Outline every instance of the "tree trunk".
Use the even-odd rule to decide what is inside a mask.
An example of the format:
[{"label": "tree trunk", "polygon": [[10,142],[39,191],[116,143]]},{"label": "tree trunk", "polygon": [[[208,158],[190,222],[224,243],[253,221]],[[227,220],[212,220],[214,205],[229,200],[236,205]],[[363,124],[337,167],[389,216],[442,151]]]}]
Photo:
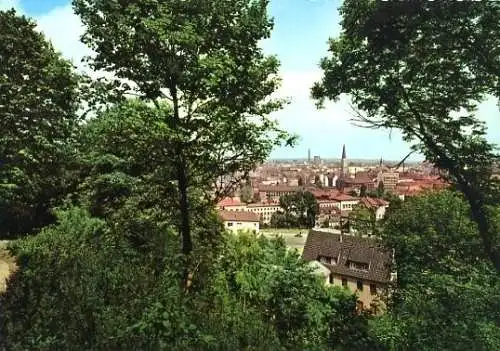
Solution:
[{"label": "tree trunk", "polygon": [[191,253],[192,249],[191,231],[190,224],[190,219],[188,197],[188,184],[184,160],[182,160],[178,166],[178,178],[180,201],[180,226],[179,231],[181,235],[182,241],[182,253],[187,256]]}]

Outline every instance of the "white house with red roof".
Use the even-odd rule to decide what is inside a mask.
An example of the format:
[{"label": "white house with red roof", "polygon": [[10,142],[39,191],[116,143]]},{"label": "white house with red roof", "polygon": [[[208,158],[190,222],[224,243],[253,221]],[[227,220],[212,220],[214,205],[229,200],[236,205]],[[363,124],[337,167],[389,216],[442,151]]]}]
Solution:
[{"label": "white house with red roof", "polygon": [[386,210],[389,206],[389,202],[382,199],[376,198],[366,197],[364,197],[360,199],[360,204],[361,204],[374,211],[376,220],[380,220],[384,218],[386,211]]},{"label": "white house with red roof", "polygon": [[229,230],[233,232],[244,231],[249,231],[257,233],[259,232],[259,225],[260,219],[258,214],[252,212],[242,211],[230,211],[220,210],[219,215],[223,222],[225,227]]}]

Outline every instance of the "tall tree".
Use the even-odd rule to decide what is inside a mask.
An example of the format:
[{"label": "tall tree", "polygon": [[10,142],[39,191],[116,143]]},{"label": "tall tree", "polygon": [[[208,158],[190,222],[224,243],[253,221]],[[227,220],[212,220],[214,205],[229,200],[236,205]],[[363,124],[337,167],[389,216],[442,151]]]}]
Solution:
[{"label": "tall tree", "polygon": [[356,112],[354,120],[359,124],[374,128],[397,128],[401,130],[406,141],[414,142],[414,149],[422,152],[427,159],[446,172],[449,178],[465,196],[471,207],[471,215],[479,227],[485,251],[500,271],[500,254],[499,235],[492,220],[494,208],[500,204],[499,185],[491,178],[492,164],[499,157],[485,137],[486,126],[474,116],[478,102],[484,100],[488,93],[500,97],[500,3],[491,1],[471,2],[444,1],[434,2],[381,2],[369,0],[345,0],[341,9],[343,31],[339,37],[329,41],[331,57],[322,59],[321,66],[324,72],[322,80],[313,87],[312,94],[321,104],[325,98],[335,99],[344,93],[350,95]]},{"label": "tall tree", "polygon": [[67,145],[73,136],[77,123],[76,112],[78,105],[78,77],[74,74],[72,65],[60,57],[42,34],[35,30],[36,23],[23,16],[19,16],[14,10],[0,12],[0,202],[0,237],[11,238],[22,234],[35,232],[55,219],[50,210],[61,200],[65,188],[63,164],[69,160]]},{"label": "tall tree", "polygon": [[364,184],[362,184],[360,188],[360,192],[359,196],[362,197],[363,197],[367,196],[367,186]]},{"label": "tall tree", "polygon": [[378,183],[377,190],[377,197],[382,198],[384,196],[385,192],[385,187],[383,181],[381,181]]},{"label": "tall tree", "polygon": [[252,188],[251,184],[243,184],[240,189],[240,200],[245,203],[248,203],[252,201],[254,196],[253,187]]},{"label": "tall tree", "polygon": [[[387,317],[391,322],[392,327],[381,332],[380,336],[386,345],[391,338],[393,344],[390,350],[414,349],[425,350],[452,350],[470,348],[481,350],[489,350],[498,349],[500,345],[499,310],[499,298],[500,279],[491,262],[483,250],[477,225],[468,217],[470,207],[461,194],[449,191],[442,191],[411,198],[389,216],[381,235],[388,246],[393,248],[395,253],[394,268],[397,273],[397,284],[392,294]],[[398,333],[387,333],[391,329]]]},{"label": "tall tree", "polygon": [[269,37],[273,24],[267,14],[268,0],[217,1],[173,0],[154,2],[147,0],[123,1],[73,0],[74,9],[87,28],[82,40],[97,52],[90,65],[95,69],[111,72],[118,78],[131,82],[133,93],[159,107],[160,100],[168,100],[172,108],[167,124],[170,129],[175,173],[174,177],[179,191],[179,203],[181,223],[179,228],[183,254],[188,255],[192,249],[189,194],[190,188],[195,185],[209,195],[214,185],[218,185],[215,196],[223,196],[227,189],[232,189],[257,163],[265,160],[273,146],[281,143],[286,136],[269,117],[269,113],[282,107],[283,101],[270,99],[279,82],[276,76],[279,64],[275,57],[265,57],[258,45],[260,40]]}]

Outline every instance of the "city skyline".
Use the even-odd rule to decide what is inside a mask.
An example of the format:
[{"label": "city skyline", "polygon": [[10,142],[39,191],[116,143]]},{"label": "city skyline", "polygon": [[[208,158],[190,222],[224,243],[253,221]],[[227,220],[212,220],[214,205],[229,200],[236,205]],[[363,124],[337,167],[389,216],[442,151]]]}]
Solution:
[{"label": "city skyline", "polygon": [[[291,103],[282,110],[273,115],[280,123],[282,128],[300,137],[295,148],[287,147],[275,149],[270,155],[269,159],[299,159],[305,157],[310,147],[312,156],[318,155],[324,158],[335,158],[340,157],[339,149],[344,143],[348,149],[348,158],[353,159],[403,159],[410,151],[410,145],[402,140],[401,135],[397,130],[377,130],[355,127],[349,121],[353,113],[346,97],[342,97],[338,102],[328,102],[323,110],[318,110],[310,96],[310,86],[322,77],[318,65],[320,59],[327,55],[327,41],[329,37],[337,37],[340,32],[340,17],[338,11],[341,1],[337,0],[296,0],[293,6],[289,6],[289,0],[271,0],[270,13],[275,19],[275,26],[270,38],[262,42],[262,47],[267,54],[276,54],[281,62],[282,86],[277,95],[291,98]],[[55,48],[81,68],[81,58],[92,52],[78,40],[83,31],[80,20],[72,11],[70,0],[0,0],[0,9],[14,7],[20,12],[32,17],[37,21],[39,29],[51,40]],[[500,114],[496,99],[489,98],[478,107],[478,116],[488,125],[488,138],[492,143],[500,144]],[[408,161],[423,161],[423,155],[413,154]]]}]

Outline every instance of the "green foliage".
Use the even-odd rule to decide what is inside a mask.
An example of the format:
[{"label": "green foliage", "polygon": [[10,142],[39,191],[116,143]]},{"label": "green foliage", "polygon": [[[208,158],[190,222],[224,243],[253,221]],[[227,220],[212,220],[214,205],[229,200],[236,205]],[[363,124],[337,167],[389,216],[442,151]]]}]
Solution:
[{"label": "green foliage", "polygon": [[87,0],[73,0],[74,8],[87,29],[82,40],[97,52],[91,63],[93,68],[114,73],[117,78],[131,81],[133,93],[160,108],[160,102],[168,100],[172,110],[164,119],[162,127],[168,129],[174,176],[178,190],[179,213],[183,252],[188,255],[192,250],[190,193],[193,187],[208,194],[212,194],[214,183],[216,187],[215,198],[227,195],[259,163],[265,160],[273,147],[285,141],[293,143],[287,134],[278,128],[277,123],[268,114],[283,107],[284,101],[271,99],[270,95],[277,89],[279,82],[276,77],[279,65],[276,58],[263,56],[259,41],[269,37],[273,24],[267,13],[267,1],[242,0],[238,1],[190,1],[173,0],[154,2],[147,0],[130,2]]},{"label": "green foliage", "polygon": [[367,187],[364,183],[360,188],[360,192],[359,196],[362,197],[368,196],[367,195]]},{"label": "green foliage", "polygon": [[13,238],[24,234],[37,232],[40,228],[54,221],[51,208],[59,204],[69,185],[65,182],[65,163],[70,163],[72,155],[67,143],[73,138],[77,121],[75,112],[78,106],[78,78],[74,73],[70,63],[61,58],[44,36],[35,29],[35,23],[12,10],[6,12],[0,11],[0,54],[1,60],[0,71],[0,238]]},{"label": "green foliage", "polygon": [[449,178],[464,195],[471,207],[471,216],[478,225],[484,250],[500,271],[500,247],[498,234],[494,229],[494,221],[488,215],[488,206],[499,206],[500,200],[499,183],[491,178],[492,166],[499,156],[485,138],[486,126],[475,115],[477,104],[489,94],[500,98],[500,5],[493,1],[468,2],[446,1],[417,3],[413,2],[380,2],[368,0],[347,0],[342,5],[342,35],[329,41],[331,56],[322,60],[321,64],[324,74],[322,80],[313,87],[312,94],[321,104],[325,98],[336,99],[342,94],[349,94],[358,110],[357,123],[374,128],[396,128],[402,131],[405,141],[414,142],[414,149],[423,153],[427,159],[446,172]]},{"label": "green foliage", "polygon": [[313,194],[307,191],[303,191],[285,195],[280,198],[280,206],[283,212],[273,214],[271,221],[273,227],[287,228],[298,227],[312,228],[315,224],[316,215],[319,209],[317,201]]},{"label": "green foliage", "polygon": [[376,222],[375,211],[371,208],[367,208],[364,204],[359,204],[354,206],[353,210],[349,213],[349,217],[350,229],[354,229],[355,233],[360,236],[369,235],[375,234],[375,228]]},{"label": "green foliage", "polygon": [[383,181],[381,181],[378,183],[377,190],[377,197],[382,198],[384,196],[385,192],[385,187]]},{"label": "green foliage", "polygon": [[398,275],[398,281],[391,299],[389,315],[373,323],[373,331],[377,338],[391,350],[405,350],[412,347],[421,350],[433,350],[437,349],[458,350],[469,348],[480,350],[496,349],[500,346],[498,337],[499,333],[500,311],[499,299],[500,280],[493,266],[482,249],[482,242],[476,225],[468,215],[470,208],[467,202],[459,194],[447,191],[412,198],[407,201],[388,218],[383,233],[384,242],[395,250],[395,269]]},{"label": "green foliage", "polygon": [[252,186],[248,184],[246,184],[242,186],[240,190],[240,198],[241,202],[245,203],[249,203],[252,202],[254,195]]},{"label": "green foliage", "polygon": [[126,348],[131,337],[125,333],[127,327],[149,303],[144,297],[145,292],[149,291],[154,281],[150,266],[146,257],[142,258],[134,254],[120,236],[111,235],[102,220],[92,218],[83,210],[75,208],[65,212],[61,212],[58,225],[44,229],[37,236],[24,239],[13,244],[12,250],[18,261],[19,270],[9,282],[8,289],[1,299],[1,340],[12,350],[39,349],[95,349]]},{"label": "green foliage", "polygon": [[201,251],[196,254],[203,260],[194,274],[193,291],[186,296],[178,283],[183,263],[178,259],[180,251],[172,233],[157,226],[142,226],[145,235],[156,236],[155,230],[163,233],[165,249],[171,253],[164,257],[165,264],[159,273],[155,257],[144,253],[130,244],[127,234],[137,222],[134,218],[129,225],[111,226],[101,219],[93,218],[83,209],[73,208],[59,213],[59,224],[45,229],[39,235],[16,242],[11,249],[18,259],[20,269],[9,282],[8,289],[0,301],[0,339],[9,350],[42,349],[104,350],[171,349],[181,350],[202,349],[300,349],[323,350],[329,349],[329,345],[359,343],[358,339],[349,339],[350,332],[363,333],[359,326],[366,324],[366,320],[355,314],[355,297],[344,290],[328,288],[295,253],[288,250],[282,240],[271,240],[246,234],[226,236],[222,242],[213,261]]}]

